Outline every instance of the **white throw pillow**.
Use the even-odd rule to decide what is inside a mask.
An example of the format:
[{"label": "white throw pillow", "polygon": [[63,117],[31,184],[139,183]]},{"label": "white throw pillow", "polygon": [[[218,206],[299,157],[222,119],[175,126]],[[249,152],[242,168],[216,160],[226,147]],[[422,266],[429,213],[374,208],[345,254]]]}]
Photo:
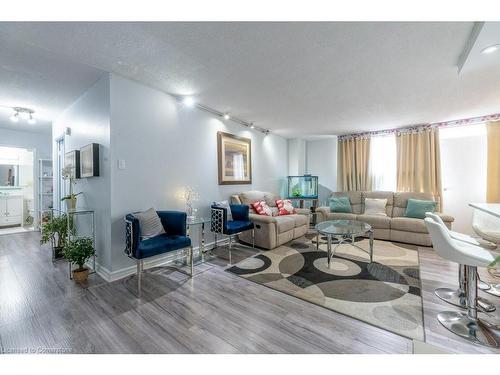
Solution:
[{"label": "white throw pillow", "polygon": [[364,214],[371,215],[376,215],[387,216],[386,209],[387,199],[383,199],[365,198],[365,207]]},{"label": "white throw pillow", "polygon": [[160,234],[165,233],[161,220],[154,208],[151,208],[143,212],[135,214],[134,215],[139,221],[141,233],[140,234],[143,239],[150,238]]}]

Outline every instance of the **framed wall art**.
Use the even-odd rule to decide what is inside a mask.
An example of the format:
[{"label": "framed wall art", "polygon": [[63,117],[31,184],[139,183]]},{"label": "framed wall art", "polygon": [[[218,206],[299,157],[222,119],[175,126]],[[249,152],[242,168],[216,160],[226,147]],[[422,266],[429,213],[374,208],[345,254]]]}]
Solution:
[{"label": "framed wall art", "polygon": [[82,178],[87,177],[95,177],[99,176],[99,144],[95,143],[92,143],[86,146],[85,146],[80,149],[80,162],[81,160],[80,167],[81,172],[80,174]]},{"label": "framed wall art", "polygon": [[248,138],[240,137],[230,134],[222,132],[217,132],[218,161],[218,175],[219,185],[244,184],[251,184],[252,182],[251,140]]}]

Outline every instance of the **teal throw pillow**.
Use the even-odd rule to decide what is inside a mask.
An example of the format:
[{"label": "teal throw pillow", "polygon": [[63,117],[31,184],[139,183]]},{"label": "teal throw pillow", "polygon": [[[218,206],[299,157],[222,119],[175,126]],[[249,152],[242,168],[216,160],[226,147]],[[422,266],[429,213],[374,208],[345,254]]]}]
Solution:
[{"label": "teal throw pillow", "polygon": [[408,199],[407,208],[406,206],[405,216],[412,218],[425,219],[425,212],[434,212],[436,207],[436,202],[428,200]]},{"label": "teal throw pillow", "polygon": [[336,213],[352,213],[352,209],[349,198],[347,197],[333,197],[335,198],[330,198],[330,211]]}]

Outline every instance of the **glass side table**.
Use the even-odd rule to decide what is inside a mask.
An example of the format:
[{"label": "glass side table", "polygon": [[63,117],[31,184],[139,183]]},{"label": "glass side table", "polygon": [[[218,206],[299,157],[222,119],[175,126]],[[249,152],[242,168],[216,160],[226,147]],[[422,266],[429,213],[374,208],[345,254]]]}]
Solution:
[{"label": "glass side table", "polygon": [[191,231],[193,227],[198,227],[198,241],[199,251],[201,262],[205,262],[205,257],[207,254],[211,256],[210,251],[205,248],[205,228],[206,224],[210,224],[211,220],[210,218],[205,218],[201,217],[201,218],[196,217],[194,218],[188,218],[186,223],[187,225],[187,236],[191,238]]}]

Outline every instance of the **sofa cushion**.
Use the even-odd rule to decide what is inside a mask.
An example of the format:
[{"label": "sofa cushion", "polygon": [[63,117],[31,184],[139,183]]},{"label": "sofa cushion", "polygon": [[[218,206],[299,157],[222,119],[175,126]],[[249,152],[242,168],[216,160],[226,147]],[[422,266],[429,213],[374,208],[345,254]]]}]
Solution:
[{"label": "sofa cushion", "polygon": [[351,203],[352,211],[355,214],[361,214],[362,212],[362,198],[361,194],[363,194],[359,191],[351,191],[347,192],[334,192],[331,197],[349,197],[350,203]]},{"label": "sofa cushion", "polygon": [[277,207],[277,205],[276,201],[281,199],[282,198],[278,195],[273,193],[267,192],[264,194],[264,198],[269,207]]},{"label": "sofa cushion", "polygon": [[[392,217],[404,217],[405,215],[408,199],[413,198],[411,199],[430,200],[435,200],[432,194],[428,193],[408,192],[395,192],[394,195],[394,206],[393,208]],[[439,205],[436,206],[436,211],[439,211]]]},{"label": "sofa cushion", "polygon": [[352,213],[352,209],[350,201],[348,197],[333,197],[329,199],[330,210],[331,212],[340,213]]},{"label": "sofa cushion", "polygon": [[365,198],[364,201],[364,214],[367,215],[371,215],[388,216],[386,210],[387,203],[387,199],[373,198]]},{"label": "sofa cushion", "polygon": [[372,228],[377,229],[390,229],[391,227],[391,218],[386,216],[380,215],[374,215],[365,214],[361,215],[356,215],[356,220],[364,222],[372,226]]},{"label": "sofa cushion", "polygon": [[295,214],[295,209],[293,205],[291,200],[285,199],[277,199],[276,204],[278,209],[279,215],[288,215]]},{"label": "sofa cushion", "polygon": [[421,200],[410,198],[408,200],[407,207],[405,212],[405,216],[413,218],[424,219],[426,216],[426,212],[434,212],[437,203],[432,200]]},{"label": "sofa cushion", "polygon": [[287,216],[293,219],[295,223],[295,227],[308,226],[309,221],[309,217],[305,215],[301,215],[293,214],[294,215],[289,215]]},{"label": "sofa cushion", "polygon": [[273,213],[271,207],[268,206],[265,201],[259,201],[251,203],[251,207],[256,211],[256,213],[260,215],[273,216]]},{"label": "sofa cushion", "polygon": [[371,192],[363,192],[361,193],[363,209],[362,213],[364,213],[364,205],[365,201],[367,198],[374,199],[387,199],[387,201],[385,209],[386,214],[390,217],[392,216],[393,207],[394,203],[394,194],[393,192],[381,191],[373,191]]},{"label": "sofa cushion", "polygon": [[240,200],[242,204],[248,205],[250,206],[252,202],[261,201],[265,201],[265,192],[257,191],[248,191],[239,194]]},{"label": "sofa cushion", "polygon": [[391,229],[402,231],[421,233],[428,233],[427,229],[425,225],[424,220],[415,218],[401,217],[396,217],[391,219]]},{"label": "sofa cushion", "polygon": [[287,215],[285,216],[279,216],[275,217],[276,221],[277,231],[279,233],[283,233],[292,230],[295,226],[295,221],[292,215]]}]

